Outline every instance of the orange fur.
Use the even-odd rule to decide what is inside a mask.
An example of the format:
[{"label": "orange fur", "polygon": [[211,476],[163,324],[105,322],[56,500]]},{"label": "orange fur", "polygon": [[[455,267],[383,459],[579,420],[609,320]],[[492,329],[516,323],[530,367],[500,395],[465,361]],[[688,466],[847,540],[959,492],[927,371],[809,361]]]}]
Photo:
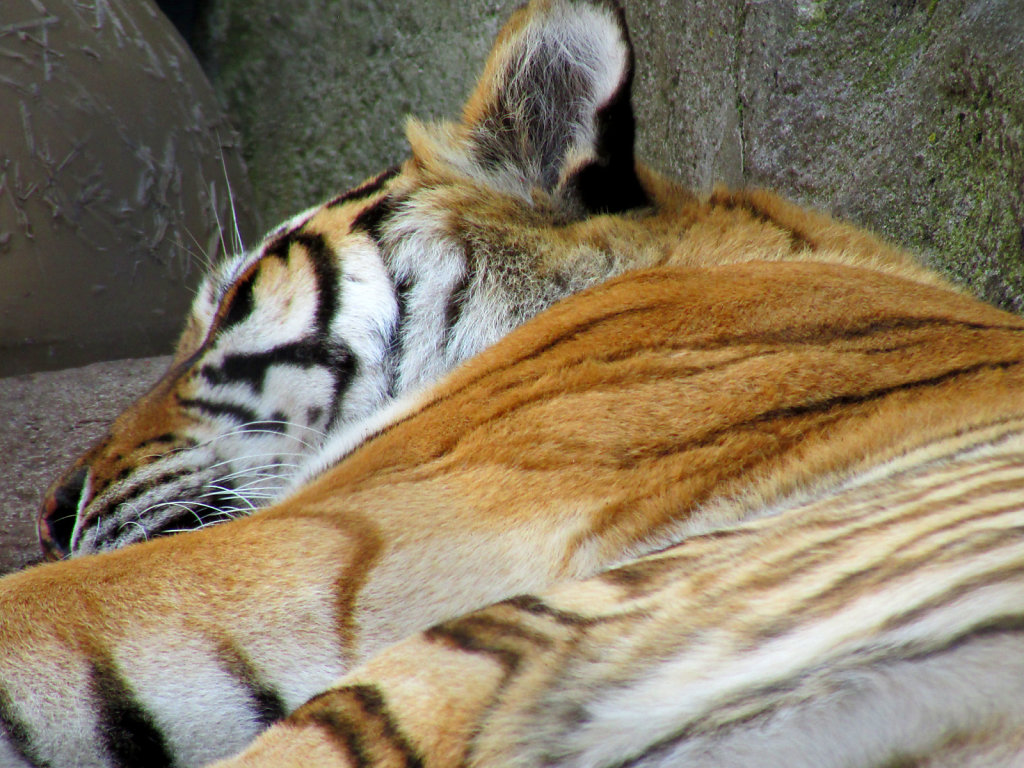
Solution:
[{"label": "orange fur", "polygon": [[702,269],[668,269],[631,274],[560,304],[456,372],[373,439],[280,504],[247,519],[110,553],[32,570],[0,582],[0,645],[10,658],[35,656],[38,680],[82,677],[44,659],[73,659],[80,649],[99,643],[123,666],[129,650],[168,636],[201,647],[223,632],[259,660],[262,648],[288,645],[300,660],[308,656],[296,627],[307,627],[321,644],[335,647],[342,666],[355,665],[418,629],[514,594],[585,576],[682,535],[728,526],[823,483],[833,483],[936,440],[1024,412],[1024,321],[967,298],[882,273],[833,265],[754,263]]}]

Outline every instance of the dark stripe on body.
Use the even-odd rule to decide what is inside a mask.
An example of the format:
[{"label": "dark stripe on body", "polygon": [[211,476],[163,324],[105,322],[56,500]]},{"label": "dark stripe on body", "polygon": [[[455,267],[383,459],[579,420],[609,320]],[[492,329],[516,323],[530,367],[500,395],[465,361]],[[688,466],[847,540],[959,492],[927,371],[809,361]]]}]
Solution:
[{"label": "dark stripe on body", "polygon": [[[1024,561],[982,573],[969,580],[955,585],[941,594],[904,612],[886,619],[879,627],[879,631],[891,631],[904,628],[932,612],[949,605],[956,600],[980,589],[1014,579],[1020,580],[1024,574]],[[1024,608],[1019,615],[1013,615],[1009,625],[1005,616],[999,616],[995,626],[1001,631],[1024,632]],[[988,617],[959,635],[960,640],[974,634],[983,634],[987,631],[991,632],[993,619]],[[955,637],[948,645],[950,648],[956,641]],[[1000,549],[1003,547],[994,546],[990,549]],[[1018,537],[1023,532],[1017,530]]]},{"label": "dark stripe on body", "polygon": [[451,345],[454,328],[460,320],[471,292],[471,283],[474,276],[467,270],[449,296],[446,305],[442,346],[445,350]]},{"label": "dark stripe on body", "polygon": [[427,640],[445,643],[461,651],[484,654],[493,658],[504,670],[506,678],[515,673],[524,657],[523,653],[511,646],[516,642],[525,642],[532,652],[536,648],[546,649],[551,646],[550,638],[507,620],[499,620],[485,614],[474,614],[438,625],[425,631],[424,636]]},{"label": "dark stripe on body", "polygon": [[392,399],[398,395],[398,382],[400,371],[399,369],[404,356],[404,340],[406,325],[408,320],[410,295],[414,285],[411,280],[398,281],[395,287],[395,296],[398,312],[397,319],[391,333],[388,356],[392,362],[390,369],[390,378],[388,388],[388,396]]},{"label": "dark stripe on body", "polygon": [[498,605],[507,605],[529,614],[546,617],[566,626],[585,626],[600,621],[600,618],[588,617],[578,613],[559,610],[548,605],[540,598],[535,595],[521,595],[503,601]]},{"label": "dark stripe on body", "polygon": [[711,202],[712,207],[719,206],[729,211],[737,210],[746,214],[756,221],[785,233],[789,241],[791,253],[796,253],[806,250],[816,250],[818,245],[805,234],[785,224],[759,208],[753,201],[741,195],[732,195],[725,197],[713,198]]},{"label": "dark stripe on body", "polygon": [[[657,349],[676,350],[709,351],[744,345],[761,345],[778,347],[801,346],[826,347],[837,341],[853,341],[893,332],[926,330],[1000,331],[1024,334],[1024,327],[1016,325],[991,325],[939,317],[899,317],[884,321],[872,321],[848,327],[815,324],[777,329],[759,333],[745,333],[734,335],[720,335],[704,343],[695,343],[688,341],[673,345],[658,340],[650,346]],[[639,315],[664,309],[676,312],[683,311],[685,307],[674,301],[665,305],[655,304],[619,310],[579,323],[541,346],[530,350],[527,357],[536,357],[605,324],[630,315]],[[607,362],[631,357],[647,348],[641,341],[625,350],[612,352],[601,360]],[[889,350],[881,347],[857,352],[878,354]]]},{"label": "dark stripe on body", "polygon": [[1024,360],[1010,360],[990,363],[980,363],[950,370],[940,374],[922,379],[916,379],[891,386],[878,388],[862,393],[836,396],[804,405],[790,406],[768,410],[750,419],[735,423],[731,428],[744,428],[761,423],[810,415],[827,413],[834,410],[862,404],[901,392],[907,392],[943,384],[961,377],[987,371],[1005,370],[1020,365]]},{"label": "dark stripe on body", "polygon": [[225,638],[218,641],[217,656],[222,668],[245,689],[252,703],[251,708],[255,719],[261,726],[266,727],[287,716],[287,708],[279,692],[262,680],[256,668],[242,649],[231,639]]},{"label": "dark stripe on body", "polygon": [[[778,711],[786,703],[779,700],[786,694],[797,693],[805,683],[814,682],[811,677],[823,664],[840,672],[848,672],[852,668],[874,668],[900,662],[920,662],[957,649],[977,637],[995,634],[1019,634],[1024,632],[1024,615],[1006,614],[987,618],[942,643],[924,650],[915,650],[914,646],[887,646],[877,651],[859,651],[849,656],[854,659],[861,658],[859,663],[838,665],[828,659],[815,656],[806,658],[803,665],[786,680],[742,690],[730,699],[716,703],[714,711],[694,718],[670,735],[651,744],[640,753],[615,764],[617,768],[626,768],[659,755],[663,756],[677,746],[692,738],[714,731],[726,731],[736,729]],[[732,708],[744,712],[742,716],[731,718],[722,716]],[[798,709],[803,701],[797,700]]]},{"label": "dark stripe on body", "polygon": [[[1024,327],[1017,325],[994,325],[937,317],[910,318],[900,317],[884,322],[872,321],[856,326],[844,328],[816,325],[731,336],[719,336],[704,344],[683,343],[672,345],[656,341],[650,346],[669,350],[716,350],[741,344],[802,344],[824,346],[838,340],[852,340],[892,331],[914,330],[925,328],[1000,331],[1024,334]],[[525,349],[523,355],[507,361],[503,369],[511,368],[527,359],[535,359],[547,352],[609,322],[631,315],[641,315],[662,310],[677,313],[686,306],[677,301],[670,301],[633,307],[609,312],[574,325],[541,345]],[[408,420],[459,395],[495,372],[491,370],[483,370],[475,378],[467,380],[457,389],[450,389],[415,412],[392,422],[382,430],[381,435]],[[626,351],[613,351],[599,359],[612,362],[617,358],[632,357],[645,347],[641,344],[632,346]],[[678,280],[674,274],[649,275],[648,282],[665,282]]]},{"label": "dark stripe on body", "polygon": [[[890,386],[873,389],[866,392],[836,396],[802,404],[769,409],[744,420],[732,422],[685,442],[672,442],[660,445],[648,444],[642,450],[638,447],[621,457],[605,456],[606,463],[612,466],[633,467],[638,461],[661,458],[713,445],[733,431],[755,428],[772,422],[816,416],[822,417],[819,428],[829,421],[834,421],[843,418],[845,409],[867,404],[901,392],[909,392],[946,383],[961,377],[987,371],[1003,370],[1020,365],[1022,359],[991,363],[980,363],[951,370],[931,377],[916,379]],[[454,390],[426,404],[415,412],[386,426],[381,433],[391,431],[407,420],[421,415],[431,408],[438,406],[467,388],[468,384],[458,390]],[[531,398],[517,400],[512,409],[520,410],[533,404],[545,402],[555,395],[545,391]],[[488,423],[509,417],[506,410],[489,415],[488,419],[475,422],[475,428],[482,428]],[[674,374],[678,378],[704,374],[709,368],[694,367]],[[713,368],[726,368],[736,361],[726,361]],[[560,397],[570,391],[563,388],[556,393]],[[500,393],[502,388],[493,389],[491,395]],[[631,374],[631,382],[639,381],[635,374]],[[664,378],[664,373],[659,371],[656,378]],[[513,387],[517,383],[511,382],[507,387]],[[487,370],[483,376],[493,373]]]},{"label": "dark stripe on body", "polygon": [[354,699],[359,703],[365,712],[378,720],[391,746],[404,757],[406,765],[412,768],[418,768],[423,765],[423,759],[401,732],[390,712],[383,696],[377,688],[367,685],[357,685],[350,688]]},{"label": "dark stripe on body", "polygon": [[134,693],[109,659],[95,657],[90,664],[90,686],[98,723],[99,736],[113,764],[119,768],[150,768],[174,765],[174,759],[162,734],[151,715],[135,697]]},{"label": "dark stripe on body", "polygon": [[320,693],[305,704],[289,720],[298,724],[315,724],[328,732],[343,749],[357,766],[373,766],[383,762],[374,726],[379,729],[386,742],[385,748],[398,753],[404,765],[414,768],[422,768],[423,758],[396,724],[383,696],[377,688],[367,685],[353,685]]},{"label": "dark stripe on body", "polygon": [[[830,615],[859,596],[888,588],[898,580],[928,567],[968,558],[977,558],[1006,548],[1014,533],[1019,541],[1024,532],[1016,528],[975,531],[968,534],[953,534],[952,541],[944,541],[912,557],[901,556],[900,551],[909,546],[914,546],[933,533],[933,529],[886,554],[885,565],[874,568],[860,568],[844,573],[811,596],[789,607],[786,614],[759,626],[753,637],[761,641],[789,634],[808,620]],[[763,584],[757,583],[757,577],[732,584],[730,590],[751,595],[784,588],[786,583],[805,573],[828,570],[834,559],[830,554],[857,546],[862,533],[870,542],[890,523],[897,525],[910,519],[906,516],[893,520],[883,520],[873,527],[869,525],[837,535],[829,540],[817,543],[813,552],[804,547],[775,563],[766,558],[765,571],[770,574]],[[988,572],[951,588],[938,597],[887,620],[881,627],[894,629],[913,622],[917,618],[980,588],[1024,573],[1024,563],[993,572]],[[944,551],[954,544],[957,550],[950,556]],[[1003,511],[1014,511],[1011,506]]]},{"label": "dark stripe on body", "polygon": [[41,758],[34,746],[30,727],[17,715],[9,694],[0,686],[0,737],[6,740],[13,750],[26,764],[35,768],[49,768],[50,764]]}]

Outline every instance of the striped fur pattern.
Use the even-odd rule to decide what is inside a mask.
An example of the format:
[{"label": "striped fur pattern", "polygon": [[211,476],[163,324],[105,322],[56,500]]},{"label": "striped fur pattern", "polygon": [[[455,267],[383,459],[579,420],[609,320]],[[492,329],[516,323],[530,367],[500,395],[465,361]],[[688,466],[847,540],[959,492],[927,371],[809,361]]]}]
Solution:
[{"label": "striped fur pattern", "polygon": [[[943,289],[839,264],[756,263],[632,273],[560,303],[446,377],[350,455],[268,510],[223,525],[29,570],[0,581],[0,711],[5,765],[196,765],[238,749],[280,713],[294,713],[254,746],[248,765],[331,765],[338,760],[386,764],[396,742],[429,764],[505,764],[488,749],[546,749],[562,743],[566,764],[602,765],[696,749],[713,764],[745,738],[772,750],[801,749],[799,722],[806,722],[806,755],[826,755],[835,765],[883,765],[998,739],[999,727],[1019,727],[1014,675],[991,674],[989,650],[1019,647],[1019,537],[1020,425],[1024,418],[1024,320]],[[831,740],[837,719],[849,734],[871,730],[875,682],[895,702],[916,702],[920,718],[895,705],[899,739],[880,732],[870,751]],[[944,694],[968,682],[981,693],[969,700]],[[677,679],[689,670],[700,678],[676,697]],[[539,592],[473,614],[491,603]]]},{"label": "striped fur pattern", "polygon": [[429,384],[559,299],[633,268],[762,259],[807,259],[859,263],[938,283],[905,254],[854,228],[796,208],[764,192],[719,193],[703,199],[635,164],[630,99],[634,57],[620,11],[610,4],[539,0],[515,14],[503,31],[459,123],[409,124],[411,160],[283,224],[252,251],[230,260],[209,276],[199,292],[172,366],[160,383],[114,424],[107,438],[85,455],[51,488],[39,517],[40,539],[51,558],[91,553],[228,520],[271,503],[302,483],[306,464],[329,465],[372,431],[389,405]]},{"label": "striped fur pattern", "polygon": [[694,195],[633,162],[632,55],[621,11],[609,2],[536,0],[511,17],[458,124],[410,124],[410,160],[292,221],[211,275],[198,297],[170,371],[51,492],[39,520],[44,547],[55,556],[87,554],[0,578],[0,766],[200,766],[252,747],[228,765],[604,765],[1013,766],[1024,759],[1020,663],[1024,393],[1024,321],[965,296],[875,237],[757,191]]},{"label": "striped fur pattern", "polygon": [[275,727],[230,766],[300,766],[314,753],[317,766],[398,765],[721,766],[759,768],[836,768],[852,766],[1019,766],[1024,760],[1024,472],[1024,420],[1018,416],[946,437],[773,517],[693,539],[583,581],[512,599],[432,628],[383,652]]}]

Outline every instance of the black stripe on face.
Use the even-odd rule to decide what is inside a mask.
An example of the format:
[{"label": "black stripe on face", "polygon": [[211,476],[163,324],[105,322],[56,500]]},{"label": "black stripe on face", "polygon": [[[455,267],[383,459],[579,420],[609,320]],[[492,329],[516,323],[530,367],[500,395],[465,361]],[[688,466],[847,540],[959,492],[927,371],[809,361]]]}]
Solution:
[{"label": "black stripe on face", "polygon": [[16,713],[10,697],[4,689],[0,686],[0,737],[4,738],[14,751],[26,764],[35,768],[48,768],[50,764],[41,758],[33,745],[33,741],[29,727]]},{"label": "black stripe on face", "polygon": [[98,658],[92,660],[90,672],[91,691],[97,715],[99,735],[113,764],[119,768],[151,768],[155,766],[171,766],[175,762],[163,736],[152,716],[136,699],[134,693],[109,659]]},{"label": "black stripe on face", "polygon": [[400,172],[402,166],[393,166],[367,182],[355,188],[348,190],[327,203],[326,207],[330,208],[367,198],[381,190],[383,186]]},{"label": "black stripe on face", "polygon": [[111,509],[133,501],[154,488],[167,485],[188,476],[192,475],[195,470],[191,468],[185,468],[163,473],[141,484],[131,487],[125,492],[105,504],[106,507]]},{"label": "black stripe on face", "polygon": [[313,267],[318,286],[317,295],[317,308],[314,320],[321,340],[328,338],[331,323],[339,308],[338,284],[339,280],[338,264],[334,253],[328,246],[324,237],[319,234],[299,233],[294,236],[294,241],[304,248]]},{"label": "black stripe on face", "polygon": [[[241,354],[227,354],[219,364],[207,363],[200,368],[199,374],[212,385],[241,382],[250,385],[256,392],[262,388],[267,371],[271,366],[285,364],[305,368],[320,366],[336,371],[348,372],[350,351],[332,343],[330,326],[339,309],[339,274],[335,256],[322,236],[300,233],[291,233],[277,246],[282,253],[287,253],[292,244],[302,247],[308,256],[317,282],[317,306],[314,319],[315,327],[308,337],[261,352]],[[337,382],[336,389],[344,385],[344,380]]]},{"label": "black stripe on face", "polygon": [[[307,369],[316,366],[324,369],[334,377],[332,399],[328,409],[332,416],[328,427],[339,414],[339,403],[358,370],[358,360],[349,348],[332,337],[332,324],[340,310],[340,270],[337,257],[321,234],[300,229],[283,234],[267,247],[268,254],[288,261],[299,249],[306,255],[317,284],[315,292],[316,304],[313,326],[303,338],[260,352],[237,354],[226,353],[220,363],[207,363],[200,366],[199,375],[211,385],[246,383],[257,395],[263,391],[268,370],[273,366],[286,365]],[[265,421],[255,411],[244,406],[201,398],[180,398],[179,403],[185,407],[192,407],[211,417],[226,416],[244,424]],[[256,305],[251,311],[260,312]]]},{"label": "black stripe on face", "polygon": [[228,417],[242,424],[247,424],[260,421],[259,416],[253,410],[236,404],[220,403],[203,398],[184,398],[178,397],[178,403],[183,407],[197,410],[212,418]]},{"label": "black stripe on face", "polygon": [[332,401],[329,408],[331,415],[327,426],[328,430],[340,415],[340,402],[359,369],[359,360],[345,344],[333,338],[332,323],[342,309],[339,290],[340,273],[336,255],[329,247],[324,237],[318,234],[298,234],[295,241],[304,247],[313,266],[318,286],[318,301],[315,317],[316,328],[315,335],[308,343],[315,346],[312,362],[329,370],[334,378]]},{"label": "black stripe on face", "polygon": [[351,231],[362,231],[367,233],[375,243],[379,243],[383,235],[383,225],[386,219],[398,209],[399,201],[387,194],[358,215],[353,222],[351,227]]},{"label": "black stripe on face", "polygon": [[225,330],[247,319],[254,309],[254,287],[259,271],[258,262],[235,285],[232,294],[225,300],[229,303],[223,312],[219,325],[219,330]]},{"label": "black stripe on face", "polygon": [[245,383],[257,391],[262,388],[267,371],[274,365],[288,365],[304,369],[316,366],[333,367],[338,364],[337,355],[331,355],[319,340],[304,340],[278,346],[263,352],[243,354],[226,354],[219,366],[209,363],[202,366],[199,374],[211,385],[219,385],[233,383]]}]

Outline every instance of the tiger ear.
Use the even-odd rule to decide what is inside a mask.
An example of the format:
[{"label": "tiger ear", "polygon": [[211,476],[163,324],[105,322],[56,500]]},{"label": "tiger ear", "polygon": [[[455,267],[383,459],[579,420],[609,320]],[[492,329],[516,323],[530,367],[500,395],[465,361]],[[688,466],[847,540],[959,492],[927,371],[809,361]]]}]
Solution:
[{"label": "tiger ear", "polygon": [[[636,175],[634,152],[635,123],[630,101],[633,76],[633,52],[622,10],[613,0],[586,2],[578,0],[535,0],[515,13],[500,32],[480,80],[464,108],[461,124],[435,135],[448,145],[439,148],[450,164],[502,192],[536,201],[542,197],[569,209],[582,207],[586,212],[615,212],[645,205],[649,201]],[[412,125],[409,133],[415,148],[420,126]]]}]

